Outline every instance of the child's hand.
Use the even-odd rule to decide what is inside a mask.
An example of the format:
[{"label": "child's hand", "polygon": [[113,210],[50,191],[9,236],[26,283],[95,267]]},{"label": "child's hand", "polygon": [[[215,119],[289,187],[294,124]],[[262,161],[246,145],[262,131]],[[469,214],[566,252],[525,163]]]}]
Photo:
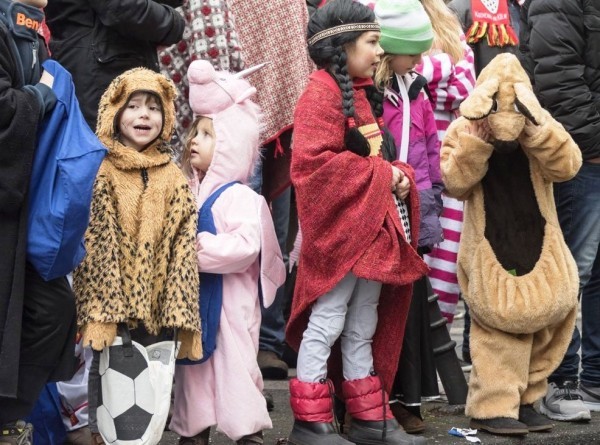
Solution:
[{"label": "child's hand", "polygon": [[53,84],[54,78],[49,72],[44,70],[42,74],[39,82],[44,84],[51,88],[52,88]]},{"label": "child's hand", "polygon": [[188,330],[181,329],[178,334],[178,339],[181,343],[179,351],[177,357],[179,359],[183,359],[187,358],[191,360],[199,360],[202,356],[202,345],[201,340],[200,333]]},{"label": "child's hand", "polygon": [[403,175],[403,177],[396,187],[394,192],[398,198],[402,199],[403,200],[407,197],[410,191],[410,182],[409,178],[405,175]]},{"label": "child's hand", "polygon": [[491,135],[491,131],[487,119],[483,119],[466,121],[464,128],[465,132],[481,139],[486,142],[488,142]]},{"label": "child's hand", "polygon": [[391,166],[392,170],[393,176],[392,174],[391,190],[394,192],[396,189],[396,187],[403,177],[404,176],[400,169],[394,166]]},{"label": "child's hand", "polygon": [[97,351],[101,351],[106,347],[110,346],[114,341],[117,331],[117,323],[88,322],[88,323],[84,325],[81,331],[82,335],[82,346],[91,346],[91,348]]}]

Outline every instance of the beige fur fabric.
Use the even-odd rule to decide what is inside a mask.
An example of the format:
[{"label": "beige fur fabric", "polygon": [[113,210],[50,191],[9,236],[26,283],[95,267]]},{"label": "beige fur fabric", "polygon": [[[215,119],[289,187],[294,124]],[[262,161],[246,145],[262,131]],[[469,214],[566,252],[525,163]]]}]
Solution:
[{"label": "beige fur fabric", "polygon": [[[162,327],[176,327],[194,334],[183,334],[189,353],[189,358],[199,359],[201,354],[199,307],[199,277],[196,257],[195,242],[197,226],[197,210],[192,193],[183,174],[171,160],[164,141],[170,136],[174,125],[173,86],[165,77],[145,69],[134,69],[113,80],[102,99],[98,123],[98,135],[110,151],[99,170],[94,187],[89,226],[85,238],[87,254],[83,262],[74,272],[74,287],[78,310],[78,325],[83,326],[91,322],[106,324],[107,330],[112,323],[129,322],[134,325],[141,321],[150,334],[158,334]],[[114,119],[132,93],[140,90],[153,92],[161,98],[165,115],[162,136],[142,153],[125,146],[113,137]],[[95,339],[101,342],[107,333],[96,327],[88,335],[95,333]]]},{"label": "beige fur fabric", "polygon": [[[467,414],[475,418],[517,417],[519,404],[531,403],[545,393],[547,376],[558,366],[570,340],[575,320],[579,283],[577,267],[563,238],[554,203],[552,183],[568,180],[576,174],[581,165],[581,152],[568,133],[537,102],[526,75],[515,56],[502,53],[482,71],[473,94],[461,105],[462,116],[450,125],[441,147],[441,171],[449,195],[466,201],[463,228],[458,257],[458,277],[462,292],[472,312],[471,351],[474,366],[467,405]],[[486,226],[485,204],[483,188],[481,182],[488,171],[488,162],[494,150],[493,141],[518,141],[529,162],[530,176],[538,206],[545,223],[541,255],[531,272],[516,277],[502,267],[485,236]],[[469,132],[469,120],[486,119],[492,134],[490,140],[483,140]],[[536,132],[526,132],[526,121],[537,123]]]},{"label": "beige fur fabric", "polygon": [[546,327],[533,334],[515,335],[491,328],[474,317],[472,318],[470,348],[473,367],[469,380],[469,390],[465,412],[467,416],[480,419],[503,417],[518,418],[519,405],[532,404],[546,394],[547,386],[547,378],[561,362],[571,339],[577,311],[574,307],[559,324]]}]

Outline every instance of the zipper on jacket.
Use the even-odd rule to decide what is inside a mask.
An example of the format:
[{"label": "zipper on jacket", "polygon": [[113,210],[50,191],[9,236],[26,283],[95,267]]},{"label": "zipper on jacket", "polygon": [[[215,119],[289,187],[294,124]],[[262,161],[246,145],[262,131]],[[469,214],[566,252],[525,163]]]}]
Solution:
[{"label": "zipper on jacket", "polygon": [[142,182],[143,180],[144,191],[147,187],[148,183],[148,173],[146,168],[142,168],[141,172]]}]

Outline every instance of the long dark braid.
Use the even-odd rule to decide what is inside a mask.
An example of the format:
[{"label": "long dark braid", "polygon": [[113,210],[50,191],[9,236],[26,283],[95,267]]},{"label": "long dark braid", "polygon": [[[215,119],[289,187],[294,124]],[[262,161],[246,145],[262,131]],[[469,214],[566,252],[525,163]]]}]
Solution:
[{"label": "long dark braid", "polygon": [[339,86],[342,93],[342,108],[348,124],[345,135],[345,145],[351,151],[361,156],[368,156],[370,153],[370,147],[367,140],[356,126],[355,117],[354,96],[353,83],[348,73],[346,61],[347,55],[343,48],[339,48],[339,55],[334,55],[329,69],[335,78]]},{"label": "long dark braid", "polygon": [[382,91],[376,86],[372,85],[365,88],[367,98],[371,106],[372,112],[377,121],[379,127],[382,131],[382,137],[383,141],[381,147],[381,152],[384,158],[390,162],[396,160],[397,154],[396,143],[393,136],[385,125],[383,119],[383,104],[384,96]]},{"label": "long dark braid", "polygon": [[[355,42],[365,31],[356,31],[337,34],[323,39],[308,47],[309,55],[319,68],[327,69],[336,81],[342,93],[342,107],[346,122],[345,144],[347,149],[362,156],[369,156],[370,148],[368,141],[356,127],[355,116],[353,83],[348,73],[347,66],[347,55],[344,49],[345,45]],[[307,35],[308,39],[319,32],[342,24],[353,23],[371,23],[375,21],[375,17],[373,11],[360,3],[349,0],[335,0],[328,3],[313,14],[309,22]]]}]

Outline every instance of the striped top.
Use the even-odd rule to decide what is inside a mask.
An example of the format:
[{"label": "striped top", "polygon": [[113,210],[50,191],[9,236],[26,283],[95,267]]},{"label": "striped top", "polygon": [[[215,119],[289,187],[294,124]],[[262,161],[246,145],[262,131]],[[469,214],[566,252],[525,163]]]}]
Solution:
[{"label": "striped top", "polygon": [[421,64],[414,69],[424,76],[427,80],[438,131],[438,136],[441,142],[450,123],[457,116],[460,103],[467,98],[474,87],[475,83],[474,54],[466,42],[464,34],[460,34],[464,50],[464,58],[455,65],[447,53],[440,53],[432,55],[424,55]]},{"label": "striped top", "polygon": [[[460,104],[473,90],[475,84],[474,53],[466,43],[464,35],[460,35],[464,50],[464,58],[454,65],[448,54],[440,53],[423,57],[422,64],[415,68],[427,79],[432,101],[438,136],[441,142],[449,125],[457,117]],[[444,241],[434,247],[430,253],[424,257],[431,270],[429,276],[432,287],[439,297],[438,302],[442,313],[451,324],[458,303],[460,290],[456,274],[456,265],[463,218],[463,203],[452,198],[443,196],[444,207],[440,220],[443,231]]]}]

